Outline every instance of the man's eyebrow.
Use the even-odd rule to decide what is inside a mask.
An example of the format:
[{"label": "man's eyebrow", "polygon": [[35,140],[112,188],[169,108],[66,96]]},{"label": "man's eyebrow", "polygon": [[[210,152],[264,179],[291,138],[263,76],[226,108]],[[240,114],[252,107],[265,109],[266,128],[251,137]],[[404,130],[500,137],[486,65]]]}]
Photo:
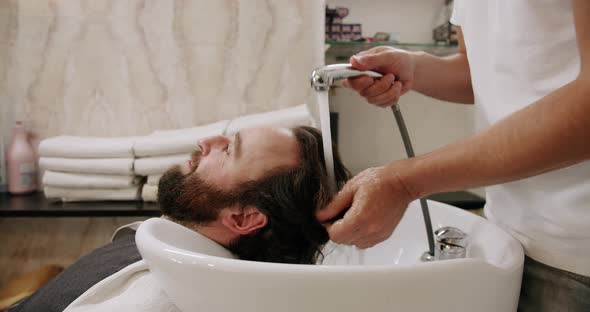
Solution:
[{"label": "man's eyebrow", "polygon": [[240,131],[235,134],[234,143],[234,149],[233,153],[234,153],[236,159],[240,157],[241,151],[241,143],[242,143]]}]

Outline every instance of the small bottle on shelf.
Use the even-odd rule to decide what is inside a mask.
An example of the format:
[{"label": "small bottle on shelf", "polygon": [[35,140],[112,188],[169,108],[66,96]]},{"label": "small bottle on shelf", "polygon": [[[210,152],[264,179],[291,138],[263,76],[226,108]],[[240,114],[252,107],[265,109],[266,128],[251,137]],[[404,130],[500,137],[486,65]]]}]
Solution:
[{"label": "small bottle on shelf", "polygon": [[6,155],[5,150],[4,139],[3,135],[0,134],[0,193],[3,193],[7,192],[7,174],[5,157]]},{"label": "small bottle on shelf", "polygon": [[30,193],[36,190],[36,181],[37,175],[35,154],[32,147],[28,141],[27,136],[27,132],[22,122],[17,121],[14,129],[12,142],[7,153],[8,191],[12,194],[23,194]]}]

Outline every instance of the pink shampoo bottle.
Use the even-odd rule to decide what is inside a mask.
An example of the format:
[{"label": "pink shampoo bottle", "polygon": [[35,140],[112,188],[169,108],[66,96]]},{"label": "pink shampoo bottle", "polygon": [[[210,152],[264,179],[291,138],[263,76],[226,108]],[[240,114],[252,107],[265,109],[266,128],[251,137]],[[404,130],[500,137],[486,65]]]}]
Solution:
[{"label": "pink shampoo bottle", "polygon": [[34,151],[27,138],[27,132],[22,122],[18,121],[14,128],[12,144],[11,144],[7,154],[8,190],[11,194],[23,194],[30,193],[36,190],[36,161]]}]

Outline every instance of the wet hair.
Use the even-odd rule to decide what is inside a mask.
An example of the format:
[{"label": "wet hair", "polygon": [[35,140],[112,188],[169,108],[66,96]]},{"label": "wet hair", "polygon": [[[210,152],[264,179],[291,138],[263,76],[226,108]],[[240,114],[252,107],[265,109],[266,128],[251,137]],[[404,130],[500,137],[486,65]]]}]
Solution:
[{"label": "wet hair", "polygon": [[[321,248],[329,239],[326,229],[315,217],[317,210],[327,205],[331,198],[323,153],[321,133],[316,128],[303,126],[291,129],[298,143],[298,165],[276,168],[259,179],[242,183],[229,191],[220,190],[202,180],[196,175],[184,179],[179,170],[171,170],[162,177],[159,183],[158,201],[164,214],[182,224],[191,224],[204,225],[217,219],[220,210],[225,207],[236,205],[242,208],[254,206],[267,216],[268,221],[265,226],[247,235],[243,235],[226,246],[232,252],[241,259],[246,260],[283,263],[314,264],[321,255]],[[334,166],[337,185],[340,189],[350,177],[350,173],[343,164],[334,147]]]},{"label": "wet hair", "polygon": [[[247,187],[248,191],[243,193],[242,204],[255,206],[268,217],[268,222],[266,226],[249,235],[242,236],[230,244],[229,249],[242,259],[287,263],[312,264],[316,262],[321,254],[321,248],[329,239],[328,233],[323,225],[316,219],[315,214],[317,210],[327,205],[331,198],[323,153],[321,133],[316,128],[301,126],[292,129],[299,146],[299,163],[296,167],[286,168],[280,168],[258,182],[251,182],[253,187]],[[343,164],[335,148],[333,148],[336,184],[340,189],[350,177],[350,173]]]}]

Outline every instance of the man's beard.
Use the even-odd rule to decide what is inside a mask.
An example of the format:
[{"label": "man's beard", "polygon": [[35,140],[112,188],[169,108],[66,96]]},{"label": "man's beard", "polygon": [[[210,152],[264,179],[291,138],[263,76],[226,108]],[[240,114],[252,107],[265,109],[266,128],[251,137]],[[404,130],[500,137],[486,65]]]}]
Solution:
[{"label": "man's beard", "polygon": [[158,187],[158,202],[163,213],[175,220],[193,222],[199,225],[204,225],[217,219],[219,211],[223,208],[233,205],[239,200],[239,196],[233,190],[225,191],[202,179],[198,174],[194,172],[200,161],[201,153],[196,151],[191,154],[193,165],[189,174],[183,175],[180,165],[176,165],[164,173],[159,182]]}]

